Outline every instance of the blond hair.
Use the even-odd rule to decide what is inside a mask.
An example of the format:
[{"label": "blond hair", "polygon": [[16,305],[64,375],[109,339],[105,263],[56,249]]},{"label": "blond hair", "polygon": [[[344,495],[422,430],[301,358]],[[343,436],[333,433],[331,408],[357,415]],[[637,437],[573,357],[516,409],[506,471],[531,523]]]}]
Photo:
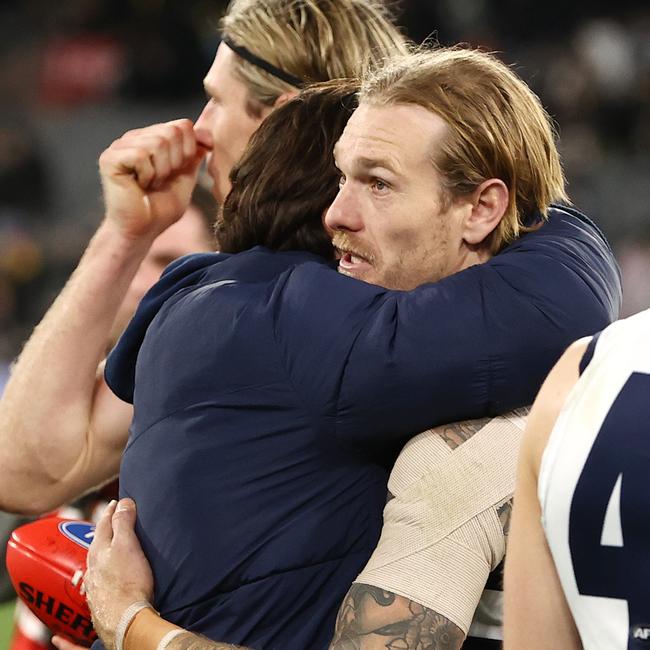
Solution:
[{"label": "blond hair", "polygon": [[446,195],[450,198],[471,193],[484,181],[491,178],[501,179],[509,189],[509,201],[505,214],[487,242],[491,251],[495,252],[530,228],[525,225],[526,217],[537,211],[546,217],[549,204],[556,201],[569,202],[551,120],[535,94],[512,70],[491,54],[459,47],[422,49],[396,60],[363,79],[359,101],[377,104],[414,104],[433,112],[445,121],[449,132],[440,147],[432,156],[434,166],[441,175]]},{"label": "blond hair", "polygon": [[[407,53],[406,41],[393,22],[389,9],[381,0],[232,0],[220,24],[221,34],[283,71],[308,83],[326,81],[331,79],[360,77],[392,56]],[[248,87],[250,96],[259,105],[272,106],[280,95],[295,88],[240,57],[236,57],[235,72]]]}]

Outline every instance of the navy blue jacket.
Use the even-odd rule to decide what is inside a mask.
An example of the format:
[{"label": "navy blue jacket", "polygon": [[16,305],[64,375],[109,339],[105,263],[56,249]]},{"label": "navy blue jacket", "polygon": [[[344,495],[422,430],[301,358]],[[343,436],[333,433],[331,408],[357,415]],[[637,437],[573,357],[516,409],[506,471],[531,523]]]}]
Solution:
[{"label": "navy blue jacket", "polygon": [[619,275],[610,248],[596,228],[577,213],[565,208],[551,210],[550,222],[534,233],[526,234],[488,262],[409,292],[391,291],[348,278],[306,253],[275,253],[260,247],[237,255],[205,254],[187,257],[171,265],[147,296],[107,363],[106,380],[118,396],[135,404],[135,414],[120,474],[122,496],[132,496],[138,504],[138,534],[155,573],[155,606],[171,621],[217,640],[263,649],[326,649],[341,599],[375,547],[380,532],[388,472],[398,450],[409,437],[436,424],[496,414],[531,403],[546,373],[570,341],[603,328],[617,316],[620,299]]}]

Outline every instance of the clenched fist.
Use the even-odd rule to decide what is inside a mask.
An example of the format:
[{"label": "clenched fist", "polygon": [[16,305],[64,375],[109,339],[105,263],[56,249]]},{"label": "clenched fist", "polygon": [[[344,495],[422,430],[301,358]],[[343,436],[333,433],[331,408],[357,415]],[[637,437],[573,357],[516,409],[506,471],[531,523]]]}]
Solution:
[{"label": "clenched fist", "polygon": [[130,131],[114,142],[100,156],[99,162],[107,219],[117,226],[124,235],[130,237],[156,236],[181,217],[189,204],[192,191],[195,185],[200,164],[207,151],[197,140],[191,121],[186,118]]}]

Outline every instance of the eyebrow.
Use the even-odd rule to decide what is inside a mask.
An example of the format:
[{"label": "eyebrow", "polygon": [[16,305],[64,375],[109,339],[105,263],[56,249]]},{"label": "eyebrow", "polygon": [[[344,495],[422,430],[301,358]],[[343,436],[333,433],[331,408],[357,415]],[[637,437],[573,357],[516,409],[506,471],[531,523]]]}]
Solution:
[{"label": "eyebrow", "polygon": [[[375,158],[367,156],[354,157],[354,165],[364,170],[367,170],[377,168],[382,168],[394,174],[399,174],[398,168],[390,159],[384,158]],[[337,151],[337,146],[336,144],[333,151],[335,163],[336,165]]]},{"label": "eyebrow", "polygon": [[396,167],[389,159],[381,158],[374,158],[362,156],[355,160],[355,164],[366,170],[374,168],[381,168],[395,174],[399,173]]}]

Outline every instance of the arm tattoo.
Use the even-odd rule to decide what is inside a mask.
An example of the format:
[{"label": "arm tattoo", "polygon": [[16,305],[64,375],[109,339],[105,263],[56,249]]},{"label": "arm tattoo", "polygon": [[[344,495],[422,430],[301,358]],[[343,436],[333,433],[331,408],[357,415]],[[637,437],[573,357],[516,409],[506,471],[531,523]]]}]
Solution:
[{"label": "arm tattoo", "polygon": [[251,650],[246,648],[232,644],[216,642],[210,640],[200,635],[186,632],[173,638],[167,646],[167,650]]},{"label": "arm tattoo", "polygon": [[363,648],[398,650],[458,650],[462,646],[464,639],[464,632],[445,617],[406,598],[372,586],[361,584],[353,584],[346,597],[339,611],[334,638],[329,650],[359,650]]},{"label": "arm tattoo", "polygon": [[455,449],[468,440],[485,426],[493,418],[483,418],[481,419],[471,420],[454,423],[438,427],[432,430],[440,436],[452,450]]}]

